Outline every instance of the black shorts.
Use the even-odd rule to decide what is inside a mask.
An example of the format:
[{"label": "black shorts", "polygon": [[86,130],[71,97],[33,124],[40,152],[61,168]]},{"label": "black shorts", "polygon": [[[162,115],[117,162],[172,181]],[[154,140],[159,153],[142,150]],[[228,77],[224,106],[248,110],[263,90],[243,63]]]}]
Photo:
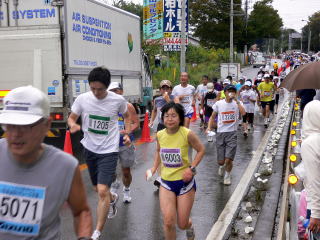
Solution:
[{"label": "black shorts", "polygon": [[117,164],[118,160],[119,153],[117,152],[108,153],[104,154],[99,154],[92,152],[85,148],[84,149],[84,157],[85,157],[89,172],[92,183],[95,187],[97,184],[101,184],[106,185],[110,187],[113,181],[115,180]]},{"label": "black shorts", "polygon": [[249,122],[247,123],[252,124],[253,124],[254,120],[254,113],[246,113],[243,117],[243,123]]},{"label": "black shorts", "polygon": [[278,105],[279,101],[279,94],[276,94],[275,97],[275,104]]},{"label": "black shorts", "polygon": [[268,102],[261,101],[261,105],[263,109],[265,109],[267,105],[268,105],[271,111],[273,111],[274,107],[274,103],[275,103],[273,99],[272,101],[268,101]]}]

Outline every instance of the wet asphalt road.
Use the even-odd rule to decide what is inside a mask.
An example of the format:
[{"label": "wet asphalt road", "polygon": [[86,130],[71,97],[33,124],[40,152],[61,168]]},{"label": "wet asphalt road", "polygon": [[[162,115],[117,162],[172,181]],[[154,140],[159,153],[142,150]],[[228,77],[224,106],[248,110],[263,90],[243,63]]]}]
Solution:
[{"label": "wet asphalt road", "polygon": [[[226,186],[222,184],[222,178],[218,176],[218,165],[216,161],[216,153],[215,142],[208,143],[206,136],[203,131],[199,127],[199,120],[191,124],[191,128],[200,138],[206,149],[205,157],[197,168],[197,173],[196,177],[197,189],[196,196],[191,215],[195,229],[197,240],[204,240],[221,212],[235,188],[253,155],[265,133],[262,117],[256,112],[255,127],[250,133],[248,138],[244,138],[239,126],[238,143],[237,152],[232,173],[232,182],[231,186]],[[164,239],[162,227],[162,219],[160,211],[158,193],[157,188],[153,186],[152,182],[146,182],[144,177],[146,169],[152,166],[155,149],[155,142],[140,145],[136,147],[136,163],[132,170],[133,181],[131,187],[132,202],[129,204],[123,204],[122,183],[119,191],[118,213],[115,218],[107,221],[101,239],[106,240],[160,240]],[[76,239],[73,230],[73,226],[71,214],[68,208],[64,207],[61,212],[62,218],[62,232],[65,240]],[[95,221],[96,217],[97,195],[92,188],[87,170],[85,168],[82,173],[85,184],[89,202]],[[253,77],[258,70],[250,68],[242,73],[248,77]],[[177,230],[177,240],[186,239],[184,231]]]}]

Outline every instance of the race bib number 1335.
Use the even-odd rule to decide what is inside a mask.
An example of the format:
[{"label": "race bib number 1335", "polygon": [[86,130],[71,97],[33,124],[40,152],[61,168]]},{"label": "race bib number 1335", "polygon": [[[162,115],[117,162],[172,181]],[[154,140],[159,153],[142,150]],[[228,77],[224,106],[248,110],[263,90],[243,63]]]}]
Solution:
[{"label": "race bib number 1335", "polygon": [[14,234],[18,235],[29,236],[39,236],[40,227],[43,211],[46,190],[42,187],[37,187],[26,185],[15,184],[6,182],[0,182],[0,232],[5,232]]}]

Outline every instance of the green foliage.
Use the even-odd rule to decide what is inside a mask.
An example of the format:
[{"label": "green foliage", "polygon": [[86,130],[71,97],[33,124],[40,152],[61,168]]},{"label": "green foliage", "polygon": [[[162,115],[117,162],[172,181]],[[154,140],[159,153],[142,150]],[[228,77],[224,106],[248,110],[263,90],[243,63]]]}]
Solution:
[{"label": "green foliage", "polygon": [[[203,75],[208,75],[210,78],[215,77],[220,77],[220,71],[219,67],[220,63],[224,62],[228,59],[229,55],[229,49],[206,49],[202,47],[198,47],[190,45],[188,48],[186,55],[187,63],[187,71],[189,75],[190,80],[189,81],[191,85],[197,86],[200,82]],[[153,87],[158,88],[161,80],[166,79],[170,80],[175,85],[179,84],[180,82],[179,78],[180,74],[180,52],[175,52],[163,53],[161,63],[161,67],[156,68],[154,65],[154,55],[155,54],[150,54],[151,52],[147,52],[151,60],[151,67],[153,74]],[[153,48],[148,48],[154,53],[155,47],[154,45]],[[159,48],[157,54],[160,50]]]},{"label": "green foliage", "polygon": [[271,4],[273,0],[263,0],[255,3],[252,11],[249,17],[248,22],[248,40],[250,44],[258,43],[263,41],[263,39],[278,38],[281,36],[281,28],[283,24],[277,10],[274,9]]},{"label": "green foliage", "polygon": [[303,38],[303,48],[305,51],[306,53],[307,49],[308,41],[309,30],[309,26],[310,24],[311,35],[310,50],[316,52],[320,51],[320,11],[319,11],[315,13],[310,17],[309,18],[309,22],[304,26],[302,30]]},{"label": "green foliage", "polygon": [[[226,0],[194,0],[190,2],[190,24],[195,27],[195,36],[199,37],[202,45],[209,48],[215,47],[216,48],[225,48],[229,47],[229,39],[230,19],[229,15],[230,11],[230,1]],[[241,7],[241,0],[234,0],[234,11],[236,15],[234,18],[234,45],[242,49],[243,43],[245,42],[244,35],[244,13]]]}]

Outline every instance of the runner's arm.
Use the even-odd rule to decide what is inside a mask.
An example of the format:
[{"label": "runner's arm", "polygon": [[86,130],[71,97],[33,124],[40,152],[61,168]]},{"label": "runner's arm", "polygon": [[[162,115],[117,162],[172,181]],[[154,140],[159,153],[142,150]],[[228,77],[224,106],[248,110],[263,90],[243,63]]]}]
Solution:
[{"label": "runner's arm", "polygon": [[238,101],[236,101],[237,105],[238,105],[239,111],[241,115],[242,116],[243,116],[247,113],[246,112],[242,104]]},{"label": "runner's arm", "polygon": [[73,216],[74,220],[74,226],[75,232],[78,237],[87,237],[91,236],[92,232],[92,226],[93,224],[91,212],[88,204],[84,185],[82,179],[79,167],[77,167],[73,178],[71,187],[67,201],[72,211]]},{"label": "runner's arm", "polygon": [[156,172],[159,166],[160,162],[160,147],[158,139],[156,139],[157,141],[157,145],[155,154],[154,159],[153,167],[151,169],[152,175]]},{"label": "runner's arm", "polygon": [[205,153],[205,148],[196,134],[191,131],[189,131],[188,136],[188,142],[191,147],[197,151],[193,161],[191,162],[189,167],[184,170],[183,175],[183,181],[186,182],[190,182],[195,174],[195,173],[192,172],[191,167],[195,168],[199,164],[203,157]]},{"label": "runner's arm", "polygon": [[151,114],[151,118],[149,123],[149,127],[151,127],[152,126],[157,115],[157,107],[155,105],[155,101],[153,101],[153,108]]},{"label": "runner's arm", "polygon": [[212,128],[216,128],[216,124],[217,125],[215,120],[217,113],[218,112],[213,112],[211,116],[210,117],[208,124],[207,132],[212,130]]},{"label": "runner's arm", "polygon": [[128,111],[130,116],[131,128],[131,132],[134,132],[139,126],[139,120],[138,116],[134,107],[131,103],[128,103]]},{"label": "runner's arm", "polygon": [[80,131],[81,128],[79,124],[77,124],[77,121],[79,117],[78,115],[72,112],[71,113],[68,118],[67,123],[70,129],[71,134],[72,133],[76,133],[74,132]]},{"label": "runner's arm", "polygon": [[189,130],[188,137],[188,141],[189,145],[191,145],[193,149],[194,149],[198,152],[197,153],[194,158],[194,159],[191,164],[192,168],[193,167],[199,166],[198,165],[202,159],[205,153],[205,148],[203,144],[201,142],[199,138],[194,132],[190,131]]}]

